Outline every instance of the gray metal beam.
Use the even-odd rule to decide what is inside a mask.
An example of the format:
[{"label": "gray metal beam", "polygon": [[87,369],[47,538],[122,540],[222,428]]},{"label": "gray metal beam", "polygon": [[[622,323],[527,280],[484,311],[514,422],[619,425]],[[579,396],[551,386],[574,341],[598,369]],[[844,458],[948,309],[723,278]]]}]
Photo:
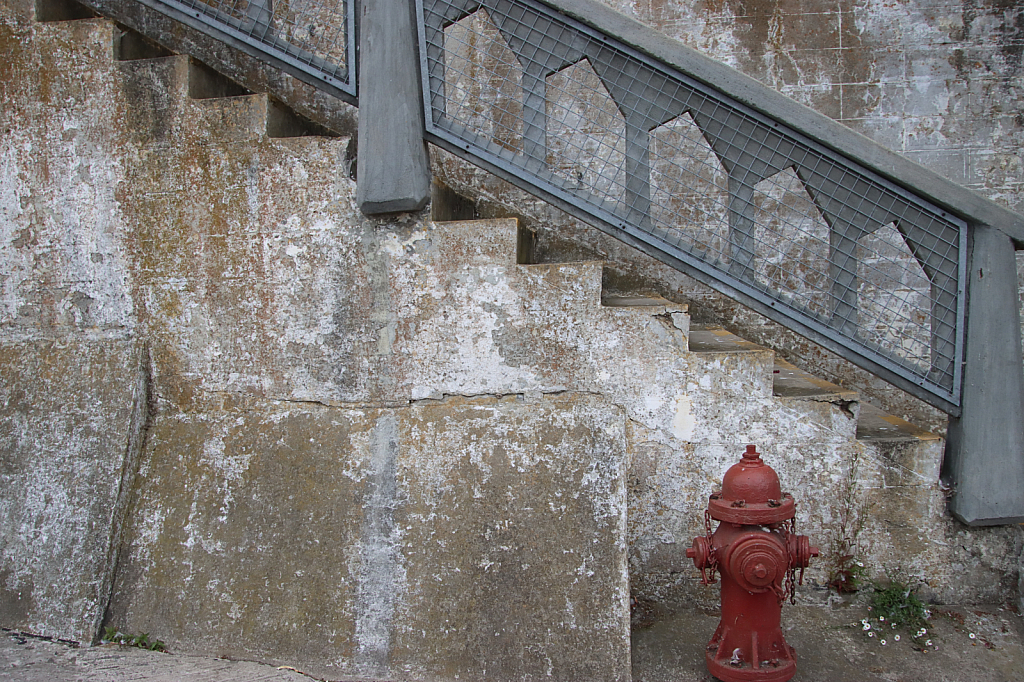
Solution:
[{"label": "gray metal beam", "polygon": [[372,215],[423,209],[430,197],[431,176],[427,146],[423,138],[424,124],[416,32],[413,17],[413,3],[408,0],[364,0],[360,3],[359,114],[357,172],[357,202],[363,214]]},{"label": "gray metal beam", "polygon": [[973,526],[1024,522],[1024,368],[1021,361],[1021,343],[1016,264],[1011,240],[999,230],[977,225],[970,231],[966,355],[960,417],[950,419],[942,476],[954,489],[949,509],[960,521]]}]

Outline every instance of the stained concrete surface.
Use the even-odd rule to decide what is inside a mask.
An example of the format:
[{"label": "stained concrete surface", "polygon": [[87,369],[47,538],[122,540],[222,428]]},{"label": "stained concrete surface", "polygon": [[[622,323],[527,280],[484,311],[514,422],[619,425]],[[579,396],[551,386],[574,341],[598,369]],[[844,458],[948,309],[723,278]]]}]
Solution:
[{"label": "stained concrete surface", "polygon": [[[861,619],[871,617],[862,598],[828,607],[796,604],[783,609],[783,626],[788,641],[798,650],[798,670],[793,682],[895,682],[915,680],[970,682],[1005,682],[1024,679],[1024,618],[998,607],[934,606],[928,635],[934,646],[926,654],[916,650],[905,630],[898,642],[888,638],[885,646],[862,630]],[[0,635],[0,680],[22,682],[120,681],[171,682],[190,680],[197,682],[295,682],[316,679],[285,667],[222,659],[157,653],[113,645],[83,648],[4,630]],[[703,661],[704,646],[718,621],[714,613],[688,609],[670,613],[642,613],[645,622],[633,632],[633,682],[712,682]]]},{"label": "stained concrete surface", "polygon": [[[901,634],[898,642],[891,636],[872,638],[862,629],[862,619],[872,617],[863,596],[829,606],[799,604],[783,608],[782,627],[788,642],[796,649],[798,668],[793,682],[898,682],[916,680],[970,682],[1007,682],[1024,679],[1024,648],[1022,642],[1024,623],[1018,614],[996,607],[933,606],[928,636],[933,646],[926,652],[916,651],[911,632],[893,630],[891,634]],[[716,613],[688,609],[669,614],[647,613],[647,623],[633,631],[633,682],[711,682],[704,661],[704,648],[719,621]]]}]

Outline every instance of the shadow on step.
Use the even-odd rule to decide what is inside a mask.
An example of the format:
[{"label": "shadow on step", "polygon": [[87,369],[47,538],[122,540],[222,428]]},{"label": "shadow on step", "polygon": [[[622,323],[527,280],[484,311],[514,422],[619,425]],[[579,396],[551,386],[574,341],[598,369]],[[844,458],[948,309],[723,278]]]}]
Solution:
[{"label": "shadow on step", "polygon": [[53,22],[70,21],[96,18],[100,16],[96,12],[73,0],[38,0],[36,4],[36,22]]}]

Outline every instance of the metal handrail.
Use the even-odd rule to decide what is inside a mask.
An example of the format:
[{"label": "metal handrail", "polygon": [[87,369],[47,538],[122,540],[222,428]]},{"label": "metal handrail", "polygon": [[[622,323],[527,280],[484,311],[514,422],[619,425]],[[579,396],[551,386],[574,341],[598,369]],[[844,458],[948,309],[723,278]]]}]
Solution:
[{"label": "metal handrail", "polygon": [[925,197],[897,184],[872,169],[673,65],[535,0],[418,0],[423,86],[430,140],[545,198],[661,260],[729,294],[947,412],[958,413],[964,338],[967,221]]},{"label": "metal handrail", "polygon": [[279,68],[316,87],[352,104],[357,103],[356,62],[356,40],[354,0],[347,0],[337,3],[322,3],[308,0],[135,0],[141,4]]}]

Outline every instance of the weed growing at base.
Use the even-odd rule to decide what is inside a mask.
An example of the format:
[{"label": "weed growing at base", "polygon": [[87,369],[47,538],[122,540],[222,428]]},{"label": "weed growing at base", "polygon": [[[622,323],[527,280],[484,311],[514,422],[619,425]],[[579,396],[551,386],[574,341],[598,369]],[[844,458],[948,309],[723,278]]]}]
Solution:
[{"label": "weed growing at base", "polygon": [[894,580],[886,587],[875,586],[875,591],[871,598],[872,613],[876,618],[882,617],[895,629],[906,627],[917,630],[928,625],[929,610],[916,594],[916,589]]},{"label": "weed growing at base", "polygon": [[931,613],[916,594],[916,589],[896,580],[892,580],[888,586],[882,587],[876,584],[868,610],[872,615],[861,621],[862,629],[869,638],[876,638],[883,647],[890,642],[899,642],[901,638],[900,631],[907,629],[914,631],[911,638],[913,648],[924,653],[939,648],[929,637],[929,620]]},{"label": "weed growing at base", "polygon": [[127,635],[118,631],[113,626],[108,626],[104,628],[104,633],[102,639],[102,643],[115,643],[127,646],[131,646],[157,652],[166,652],[166,648],[163,642],[159,640],[155,640],[150,641],[148,634],[144,633],[137,635]]}]

